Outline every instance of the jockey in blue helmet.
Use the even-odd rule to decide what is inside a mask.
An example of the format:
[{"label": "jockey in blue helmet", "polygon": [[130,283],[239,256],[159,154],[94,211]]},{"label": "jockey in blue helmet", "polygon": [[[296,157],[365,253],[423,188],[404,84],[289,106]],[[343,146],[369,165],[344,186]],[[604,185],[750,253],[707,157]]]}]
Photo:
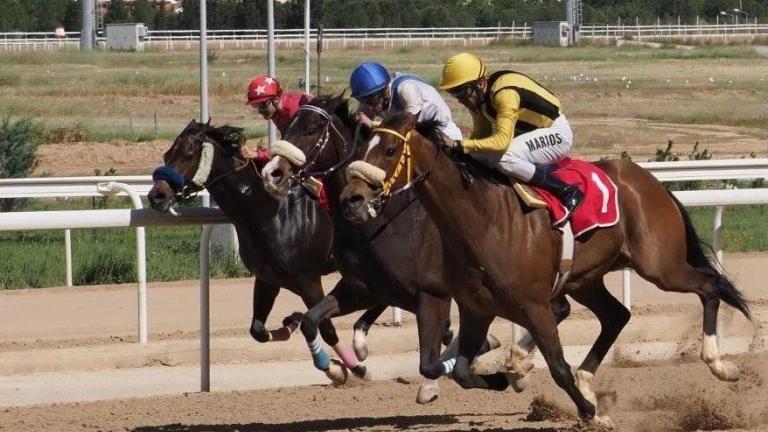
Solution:
[{"label": "jockey in blue helmet", "polygon": [[[384,117],[391,111],[406,111],[412,114],[420,113],[418,121],[436,120],[441,124],[440,129],[449,138],[453,140],[462,140],[461,132],[452,119],[451,112],[448,106],[435,88],[417,76],[397,73],[392,77],[384,66],[376,62],[363,62],[355,68],[350,78],[350,85],[352,92],[352,97],[356,99],[374,115]],[[357,112],[357,121],[371,127],[375,124],[364,112]]]}]

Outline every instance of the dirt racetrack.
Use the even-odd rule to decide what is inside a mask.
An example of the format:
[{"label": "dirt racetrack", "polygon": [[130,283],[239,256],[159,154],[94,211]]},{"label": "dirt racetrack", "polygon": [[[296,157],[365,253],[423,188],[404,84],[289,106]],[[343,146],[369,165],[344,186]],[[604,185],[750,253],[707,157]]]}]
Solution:
[{"label": "dirt racetrack", "polygon": [[[0,413],[0,429],[11,431],[132,431],[155,432],[252,431],[394,431],[405,430],[428,431],[567,431],[584,430],[577,426],[570,403],[544,370],[536,369],[529,389],[519,396],[510,390],[500,393],[461,389],[452,382],[441,380],[442,395],[439,400],[428,406],[416,405],[412,399],[418,385],[403,380],[397,381],[349,384],[343,388],[316,386],[244,392],[225,392],[22,408],[8,408]],[[741,381],[731,385],[715,380],[700,362],[691,363],[604,368],[599,376],[597,388],[618,430],[645,432],[712,430],[768,431],[768,393],[763,382],[768,370],[768,354],[739,356],[735,361],[745,373]],[[526,421],[533,397],[543,395],[555,405],[553,412],[563,418],[558,421]]]},{"label": "dirt racetrack", "polygon": [[[305,343],[299,335],[284,343],[263,345],[253,342],[246,332],[250,319],[250,279],[213,281],[211,291],[213,367],[213,393],[197,394],[197,294],[195,281],[150,285],[150,344],[135,344],[135,286],[127,285],[0,292],[0,431],[140,431],[144,432],[263,431],[589,431],[576,423],[572,402],[555,386],[546,369],[534,369],[530,387],[523,393],[464,390],[445,378],[440,381],[441,397],[429,406],[416,405],[416,334],[413,316],[405,313],[403,327],[388,326],[389,314],[370,332],[371,354],[367,362],[377,381],[367,382],[352,379],[344,386],[294,384],[295,377],[306,375],[322,383],[324,378],[310,367]],[[768,257],[764,254],[736,254],[725,256],[726,268],[752,302],[755,320],[752,324],[727,307],[722,307],[723,350],[744,353],[729,356],[743,372],[738,383],[719,382],[698,358],[701,334],[701,306],[696,297],[665,294],[633,279],[633,318],[619,340],[624,349],[599,371],[595,380],[602,411],[611,417],[619,430],[645,432],[709,430],[768,431],[768,396],[765,380],[768,375],[768,288],[761,273]],[[592,343],[598,324],[577,304],[572,314],[559,328],[571,364],[576,366],[584,355],[571,349]],[[287,312],[302,308],[293,294],[282,293],[267,326],[274,327]],[[672,360],[646,361],[641,357],[661,345],[673,347]],[[353,316],[335,321],[342,341],[350,341]],[[401,362],[407,357],[409,371],[380,375],[388,362]],[[481,363],[487,368],[497,367],[505,355],[504,346]],[[509,324],[497,321],[491,331],[508,344]],[[175,376],[187,370],[193,374],[189,386],[174,387]],[[160,390],[127,398],[130,386]],[[269,385],[247,388],[268,370]],[[235,384],[225,381],[222,370],[234,369]],[[618,274],[611,274],[607,283],[616,294]],[[93,389],[107,389],[107,397],[88,393]],[[328,289],[336,280],[333,274],[323,281]]]}]

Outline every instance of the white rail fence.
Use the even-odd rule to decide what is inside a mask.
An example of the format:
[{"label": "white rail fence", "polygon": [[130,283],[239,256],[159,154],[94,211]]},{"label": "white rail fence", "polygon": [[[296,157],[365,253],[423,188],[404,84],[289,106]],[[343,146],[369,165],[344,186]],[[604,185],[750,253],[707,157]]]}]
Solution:
[{"label": "white rail fence", "polygon": [[[0,198],[55,198],[66,199],[78,197],[122,196],[132,198],[133,209],[43,211],[0,213],[0,231],[41,230],[65,230],[65,238],[69,238],[69,230],[83,228],[136,227],[137,245],[137,276],[139,341],[146,344],[148,332],[146,270],[146,259],[143,228],[147,226],[203,225],[200,243],[200,302],[201,324],[201,390],[208,391],[210,383],[209,320],[209,258],[211,225],[228,223],[221,211],[213,208],[180,208],[178,217],[142,208],[141,196],[145,196],[153,185],[150,176],[120,176],[112,177],[44,178],[22,179],[0,179]],[[731,179],[768,179],[768,159],[741,159],[650,163],[641,164],[662,181],[720,180]],[[713,227],[713,245],[718,257],[722,262],[722,239],[723,213],[726,206],[758,204],[768,204],[768,188],[684,191],[673,193],[686,206],[715,206],[716,212]],[[623,303],[631,308],[631,288],[629,284],[629,271],[625,270],[623,280]],[[68,280],[71,284],[71,242],[66,242]],[[399,321],[399,311],[395,310],[395,320]],[[208,195],[203,191],[203,200],[207,201]]]},{"label": "white rail fence", "polygon": [[[325,29],[323,33],[324,46],[373,48],[378,46],[462,44],[485,43],[502,39],[531,39],[532,28],[525,23],[521,26],[501,27],[477,27],[465,28],[457,27],[435,28],[369,28]],[[768,24],[744,23],[740,24],[707,24],[607,25],[585,25],[580,28],[580,37],[593,40],[626,38],[642,40],[663,39],[675,39],[690,40],[713,38],[731,39],[736,38],[748,38],[768,35]],[[63,48],[77,48],[79,44],[79,32],[66,32],[64,37],[57,37],[54,32],[9,32],[0,34],[0,46],[5,50],[49,50]],[[222,48],[265,48],[267,41],[267,29],[246,29],[242,30],[209,30],[206,35],[210,44],[217,44]],[[166,49],[186,48],[191,50],[199,41],[199,30],[150,30],[143,42],[147,44]],[[304,29],[275,29],[276,43],[283,48],[304,47]],[[317,29],[311,29],[311,44],[316,43]],[[103,35],[97,38],[97,43],[103,45],[105,41]]]}]

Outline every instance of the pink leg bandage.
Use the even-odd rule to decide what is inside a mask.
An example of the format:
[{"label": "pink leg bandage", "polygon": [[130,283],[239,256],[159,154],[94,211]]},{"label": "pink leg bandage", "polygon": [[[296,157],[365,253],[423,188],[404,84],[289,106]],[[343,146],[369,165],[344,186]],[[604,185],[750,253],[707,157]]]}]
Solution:
[{"label": "pink leg bandage", "polygon": [[359,365],[359,361],[354,353],[351,349],[342,347],[339,345],[332,347],[336,353],[340,358],[344,364],[348,368],[353,368]]}]

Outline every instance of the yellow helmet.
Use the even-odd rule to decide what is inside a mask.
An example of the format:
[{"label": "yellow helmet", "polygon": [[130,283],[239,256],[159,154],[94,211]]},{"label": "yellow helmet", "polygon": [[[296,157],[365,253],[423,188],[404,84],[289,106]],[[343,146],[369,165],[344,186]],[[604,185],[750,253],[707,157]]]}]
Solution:
[{"label": "yellow helmet", "polygon": [[486,72],[485,66],[479,57],[469,53],[460,53],[453,56],[446,61],[442,73],[442,82],[440,88],[444,90],[448,90],[478,79],[485,76]]}]

